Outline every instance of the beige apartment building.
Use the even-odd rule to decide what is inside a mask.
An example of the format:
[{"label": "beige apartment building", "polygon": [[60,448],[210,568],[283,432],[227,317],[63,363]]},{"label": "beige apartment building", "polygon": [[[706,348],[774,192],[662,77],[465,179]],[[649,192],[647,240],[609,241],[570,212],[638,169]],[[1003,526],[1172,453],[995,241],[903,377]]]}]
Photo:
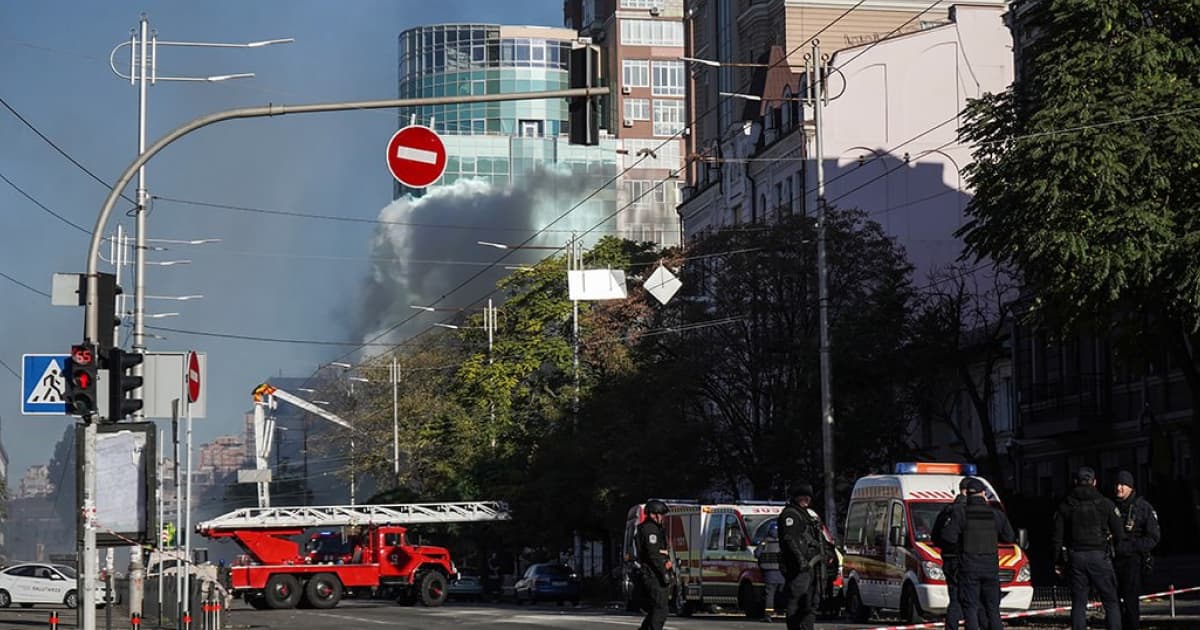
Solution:
[{"label": "beige apartment building", "polygon": [[684,0],[564,0],[564,24],[600,47],[604,75],[613,91],[603,102],[601,126],[617,139],[620,158],[618,172],[628,170],[619,177],[616,227],[622,237],[670,246],[680,243],[680,227],[675,208],[680,202],[686,115],[687,68],[684,60]]}]

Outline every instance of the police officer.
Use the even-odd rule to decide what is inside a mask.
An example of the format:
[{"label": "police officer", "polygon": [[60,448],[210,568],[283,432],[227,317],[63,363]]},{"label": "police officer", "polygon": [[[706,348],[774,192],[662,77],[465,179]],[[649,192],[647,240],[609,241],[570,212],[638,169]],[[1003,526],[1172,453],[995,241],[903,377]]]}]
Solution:
[{"label": "police officer", "polygon": [[956,509],[967,502],[966,488],[969,478],[964,477],[959,484],[960,491],[952,503],[943,508],[936,519],[931,535],[931,541],[940,548],[943,564],[943,572],[947,588],[948,604],[945,622],[945,630],[957,630],[963,617],[961,604],[959,598],[960,548],[958,541],[952,542],[946,540],[945,535],[946,527],[951,520]]},{"label": "police officer", "polygon": [[1088,467],[1080,467],[1076,474],[1074,487],[1055,513],[1053,543],[1059,555],[1056,564],[1056,572],[1060,574],[1069,571],[1072,600],[1072,630],[1086,630],[1089,587],[1094,588],[1104,607],[1107,630],[1120,630],[1120,611],[1116,589],[1114,571],[1108,550],[1113,546],[1121,547],[1123,524],[1116,506],[1096,489],[1095,471]]},{"label": "police officer", "polygon": [[761,620],[765,622],[772,622],[771,614],[775,610],[777,596],[783,589],[786,583],[783,574],[780,569],[780,558],[781,548],[778,536],[778,521],[772,521],[768,527],[767,534],[755,550],[759,567],[762,572],[765,586],[764,613]]},{"label": "police officer", "polygon": [[789,490],[789,501],[777,518],[781,550],[780,567],[786,581],[785,588],[787,626],[788,630],[812,630],[815,626],[818,569],[825,561],[820,519],[817,513],[809,507],[813,493],[812,486],[806,483],[794,483]]},{"label": "police officer", "polygon": [[672,564],[669,558],[662,523],[668,511],[667,505],[659,500],[649,500],[644,507],[646,518],[636,528],[636,539],[638,558],[641,568],[641,581],[646,600],[645,609],[647,613],[639,630],[662,630],[668,614],[668,595],[669,573],[672,569]]},{"label": "police officer", "polygon": [[1133,474],[1123,470],[1118,473],[1115,490],[1117,498],[1116,506],[1120,514],[1124,532],[1124,540],[1117,544],[1114,564],[1117,584],[1117,590],[1121,610],[1122,630],[1136,630],[1140,619],[1140,597],[1147,556],[1160,541],[1160,529],[1155,509],[1143,498],[1135,494]]},{"label": "police officer", "polygon": [[979,478],[965,479],[966,501],[956,507],[945,528],[944,537],[947,542],[956,546],[960,552],[960,569],[958,593],[963,614],[968,630],[978,630],[981,626],[981,618],[986,619],[986,626],[994,630],[1001,630],[999,569],[997,548],[999,543],[1013,543],[1017,539],[1010,523],[1003,512],[989,503],[985,495],[986,486]]}]

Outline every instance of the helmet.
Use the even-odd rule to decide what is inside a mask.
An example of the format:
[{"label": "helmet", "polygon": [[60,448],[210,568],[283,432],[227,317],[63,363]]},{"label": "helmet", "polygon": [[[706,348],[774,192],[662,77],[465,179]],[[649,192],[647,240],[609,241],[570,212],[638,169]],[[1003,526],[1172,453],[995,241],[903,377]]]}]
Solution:
[{"label": "helmet", "polygon": [[778,522],[775,520],[771,520],[769,524],[767,532],[767,537],[778,538]]},{"label": "helmet", "polygon": [[653,499],[646,502],[644,510],[647,514],[660,514],[664,515],[668,513],[668,507],[662,500]]},{"label": "helmet", "polygon": [[806,496],[811,498],[813,495],[813,489],[810,483],[803,482],[794,482],[789,489],[789,496],[793,498],[800,496]]}]

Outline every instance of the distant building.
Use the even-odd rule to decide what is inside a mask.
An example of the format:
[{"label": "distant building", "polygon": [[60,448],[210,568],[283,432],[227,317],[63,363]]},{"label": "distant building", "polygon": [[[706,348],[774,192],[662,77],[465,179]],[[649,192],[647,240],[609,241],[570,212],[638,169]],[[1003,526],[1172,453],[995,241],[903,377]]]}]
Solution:
[{"label": "distant building", "polygon": [[208,470],[216,476],[233,474],[244,465],[246,459],[243,439],[237,436],[219,436],[209,443],[203,444],[199,451],[199,469]]},{"label": "distant building", "polygon": [[47,496],[54,492],[55,486],[49,478],[49,466],[42,464],[30,466],[21,480],[17,494],[17,498],[31,498]]},{"label": "distant building", "polygon": [[[617,202],[622,209],[617,218],[617,228],[625,238],[657,242],[664,245],[677,245],[680,238],[679,219],[675,209],[681,200],[685,114],[686,68],[683,60],[684,46],[683,0],[565,0],[564,5],[564,23],[601,48],[603,73],[613,91],[603,99],[602,126],[620,141],[623,153],[621,181]],[[644,159],[640,151],[655,150],[656,157]]]}]

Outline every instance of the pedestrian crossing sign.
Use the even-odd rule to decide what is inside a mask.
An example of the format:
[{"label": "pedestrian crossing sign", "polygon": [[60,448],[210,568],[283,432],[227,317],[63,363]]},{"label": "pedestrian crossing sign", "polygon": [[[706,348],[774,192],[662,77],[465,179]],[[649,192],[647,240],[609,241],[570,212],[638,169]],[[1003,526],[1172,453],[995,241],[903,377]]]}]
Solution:
[{"label": "pedestrian crossing sign", "polygon": [[22,415],[67,415],[67,404],[65,399],[67,355],[33,354],[24,354],[22,366]]}]

